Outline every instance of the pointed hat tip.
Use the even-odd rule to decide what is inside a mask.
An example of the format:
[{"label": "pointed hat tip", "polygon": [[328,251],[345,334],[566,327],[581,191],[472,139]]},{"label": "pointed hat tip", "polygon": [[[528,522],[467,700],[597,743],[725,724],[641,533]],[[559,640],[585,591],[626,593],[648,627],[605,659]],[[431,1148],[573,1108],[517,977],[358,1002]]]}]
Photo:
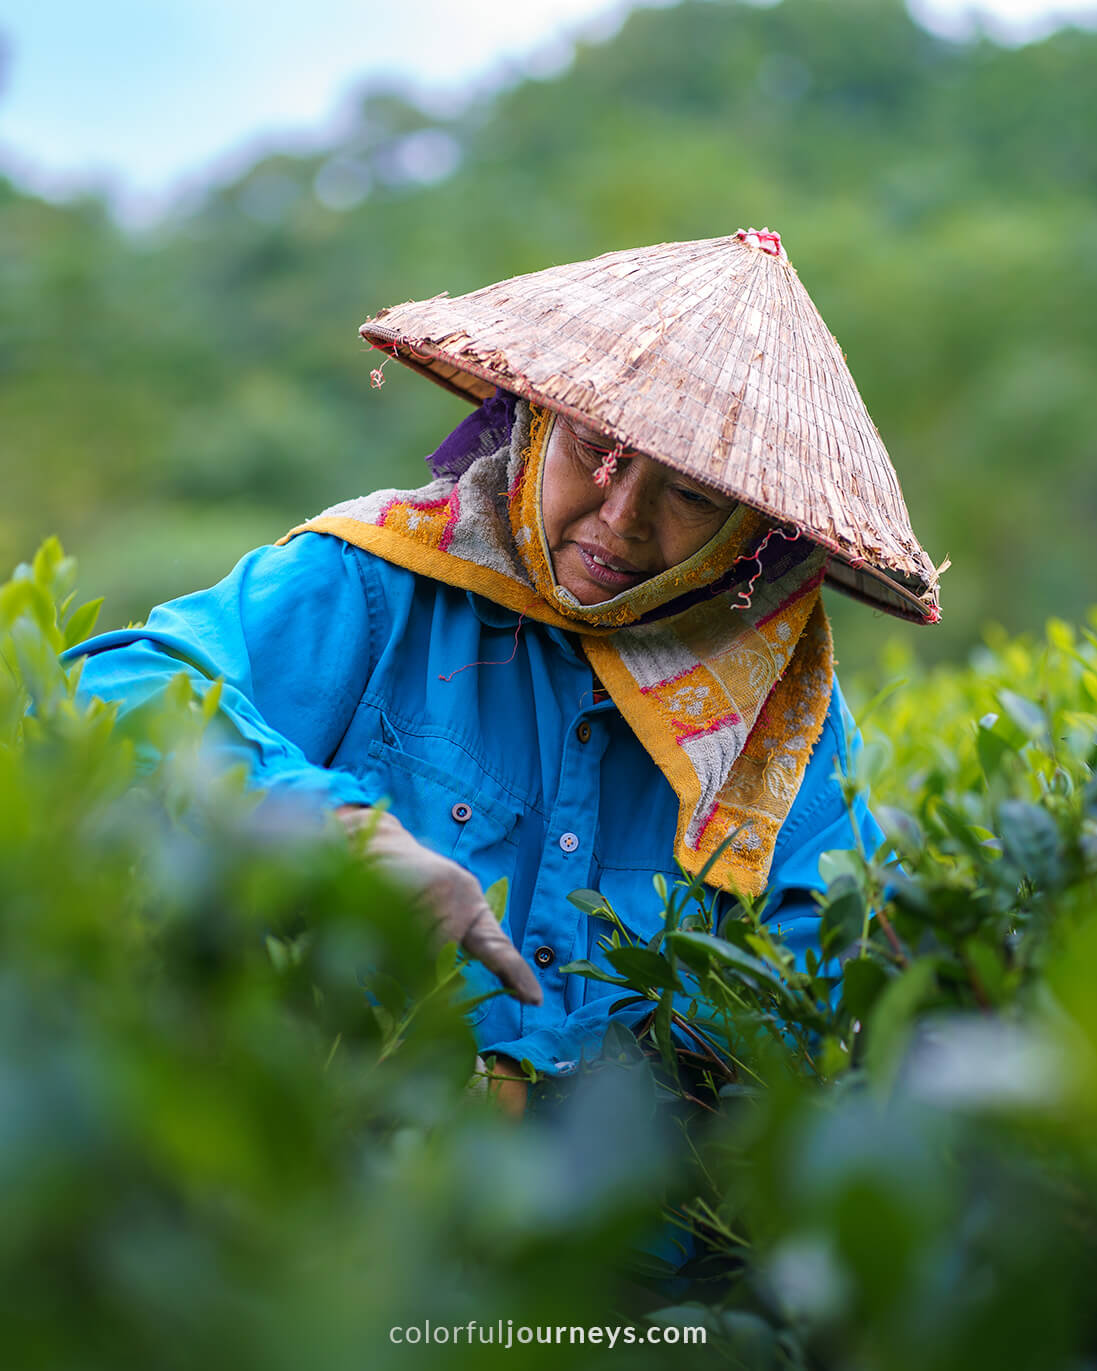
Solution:
[{"label": "pointed hat tip", "polygon": [[745,230],[739,229],[734,236],[747,245],[761,250],[776,257],[781,261],[788,262],[788,256],[782,244],[780,234],[776,231],[771,231],[767,227],[760,230],[752,228]]}]

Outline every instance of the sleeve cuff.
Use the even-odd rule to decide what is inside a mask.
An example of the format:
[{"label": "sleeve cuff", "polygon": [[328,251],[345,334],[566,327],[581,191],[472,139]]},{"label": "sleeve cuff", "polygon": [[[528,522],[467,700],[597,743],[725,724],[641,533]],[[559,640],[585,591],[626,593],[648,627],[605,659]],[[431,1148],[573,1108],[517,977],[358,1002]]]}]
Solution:
[{"label": "sleeve cuff", "polygon": [[[482,1043],[479,1048],[480,1054],[500,1053],[513,1057],[516,1061],[528,1060],[539,1073],[551,1076],[561,1076],[573,1074],[582,1064],[596,1060],[601,1054],[610,1022],[632,1029],[653,1010],[654,1002],[646,1001],[641,1004],[630,1005],[611,1016],[594,1019],[584,1017],[589,1005],[577,1013],[559,1029],[539,1029],[525,1036],[508,1041]],[[689,1038],[675,1031],[675,1039],[683,1046],[691,1046]]]},{"label": "sleeve cuff", "polygon": [[302,766],[265,775],[261,770],[250,774],[247,788],[265,792],[261,803],[263,807],[290,807],[318,820],[327,812],[345,804],[371,806],[376,799],[351,772],[311,766]]}]

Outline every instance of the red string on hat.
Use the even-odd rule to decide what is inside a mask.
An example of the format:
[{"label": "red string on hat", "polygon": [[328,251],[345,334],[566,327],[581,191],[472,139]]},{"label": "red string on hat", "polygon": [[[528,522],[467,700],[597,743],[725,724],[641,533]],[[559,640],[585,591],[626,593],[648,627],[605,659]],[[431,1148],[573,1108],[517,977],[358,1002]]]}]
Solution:
[{"label": "red string on hat", "polygon": [[607,487],[612,477],[616,473],[618,460],[623,456],[623,446],[619,443],[605,455],[602,463],[594,473],[593,478],[595,484],[602,488]]},{"label": "red string on hat", "polygon": [[593,474],[594,483],[602,488],[606,487],[617,470],[618,461],[625,458],[627,452],[622,442],[618,439],[612,447],[601,445],[584,438],[579,440],[585,446],[596,452],[603,454],[603,461]]},{"label": "red string on hat", "polygon": [[732,603],[729,607],[733,610],[745,610],[751,607],[754,587],[763,571],[761,555],[772,538],[777,535],[787,542],[797,541],[801,536],[800,531],[790,534],[779,528],[775,527],[768,532],[753,553],[736,558],[734,566],[743,561],[756,561],[757,570],[750,579],[745,589],[736,592],[736,597],[742,603]]},{"label": "red string on hat", "polygon": [[[371,370],[370,375],[370,383],[372,388],[379,389],[386,382],[382,371],[389,361],[394,359],[398,360],[399,356],[395,342],[391,346],[391,356],[386,353],[385,361],[378,367]],[[369,340],[370,349],[386,352],[387,350]]]}]

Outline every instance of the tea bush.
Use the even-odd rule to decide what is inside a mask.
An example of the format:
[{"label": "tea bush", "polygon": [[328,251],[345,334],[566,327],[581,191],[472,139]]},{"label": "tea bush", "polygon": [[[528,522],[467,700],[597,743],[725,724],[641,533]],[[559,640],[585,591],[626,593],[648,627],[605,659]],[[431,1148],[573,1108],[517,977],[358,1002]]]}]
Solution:
[{"label": "tea bush", "polygon": [[[646,1303],[613,1268],[618,1255],[657,1224],[662,1156],[639,1147],[649,1102],[623,1082],[577,1098],[553,1136],[525,1136],[465,1087],[476,1061],[453,952],[427,959],[415,912],[352,856],[340,833],[318,829],[245,793],[240,775],[213,770],[199,743],[216,698],[197,704],[178,681],[158,706],[118,726],[112,706],[74,702],[74,674],[59,667],[56,650],[85,636],[95,611],[71,607],[72,565],[51,542],[0,591],[0,1027],[0,1313],[4,1365],[16,1368],[371,1367],[448,1358],[457,1366],[481,1361],[484,1346],[398,1346],[389,1328],[424,1324],[614,1324]],[[569,1353],[580,1367],[599,1350],[576,1345]]]},{"label": "tea bush", "polygon": [[690,1297],[715,1303],[755,1340],[744,1365],[928,1370],[981,1367],[1046,1369],[1097,1365],[1097,1327],[1090,1293],[1097,1270],[1097,1000],[1091,991],[1097,944],[1097,635],[1053,619],[1042,642],[1011,640],[993,629],[968,666],[921,672],[908,656],[885,659],[888,687],[861,707],[865,741],[846,793],[871,785],[887,840],[879,851],[827,854],[820,930],[823,956],[800,971],[766,922],[763,901],[714,929],[703,892],[684,881],[668,902],[666,928],[647,950],[644,976],[631,948],[613,951],[631,988],[653,1000],[649,1032],[671,1074],[683,1060],[675,1025],[694,1029],[694,1049],[676,1084],[696,1105],[685,1126],[696,1160],[692,1188],[678,1200],[680,1226],[703,1239],[687,1268]]},{"label": "tea bush", "polygon": [[[686,880],[666,891],[666,928],[648,947],[635,947],[596,891],[573,897],[604,921],[622,998],[647,997],[652,1009],[639,1035],[612,1033],[602,1058],[564,1086],[537,1084],[529,1117],[517,1128],[467,1085],[476,1061],[455,949],[427,958],[418,914],[349,850],[341,834],[246,791],[242,774],[215,767],[202,743],[217,693],[196,702],[180,679],[158,703],[118,722],[112,705],[76,703],[75,674],[56,655],[91,631],[95,606],[73,607],[74,567],[52,540],[0,590],[0,1178],[0,1309],[6,1364],[19,1367],[348,1367],[482,1362],[483,1344],[396,1344],[393,1326],[633,1326],[636,1333],[704,1323],[706,1348],[638,1342],[607,1354],[627,1363],[936,1371],[1097,1366],[1092,1290],[1097,1268],[1097,999],[1090,989],[1097,952],[1097,637],[1054,621],[1042,643],[990,634],[967,667],[920,671],[912,660],[885,659],[885,675],[906,683],[861,705],[866,742],[849,788],[871,784],[885,848],[827,857],[821,957],[798,971],[758,900],[716,926],[703,890]],[[581,1367],[602,1360],[602,1345],[515,1348],[509,1356]],[[688,1258],[678,1274],[654,1257],[662,1211]]]}]

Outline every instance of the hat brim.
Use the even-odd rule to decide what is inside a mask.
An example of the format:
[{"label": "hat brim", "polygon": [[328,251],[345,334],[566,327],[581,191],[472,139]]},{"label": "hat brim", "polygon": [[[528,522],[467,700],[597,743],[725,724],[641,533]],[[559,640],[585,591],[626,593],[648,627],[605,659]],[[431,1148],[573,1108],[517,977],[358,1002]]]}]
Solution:
[{"label": "hat brim", "polygon": [[[479,405],[500,387],[527,401],[552,410],[605,433],[611,440],[629,441],[627,435],[616,433],[588,414],[540,392],[523,377],[511,373],[504,378],[495,370],[463,357],[460,364],[440,348],[426,340],[412,341],[379,323],[368,321],[358,330],[362,338],[387,355],[473,405]],[[808,531],[725,482],[718,483],[725,493],[827,547],[830,552],[825,578],[833,588],[872,607],[917,624],[936,623],[940,616],[936,586],[917,576],[881,569],[862,559],[855,566],[846,551],[813,531]],[[677,470],[675,461],[651,452],[651,457]]]}]

